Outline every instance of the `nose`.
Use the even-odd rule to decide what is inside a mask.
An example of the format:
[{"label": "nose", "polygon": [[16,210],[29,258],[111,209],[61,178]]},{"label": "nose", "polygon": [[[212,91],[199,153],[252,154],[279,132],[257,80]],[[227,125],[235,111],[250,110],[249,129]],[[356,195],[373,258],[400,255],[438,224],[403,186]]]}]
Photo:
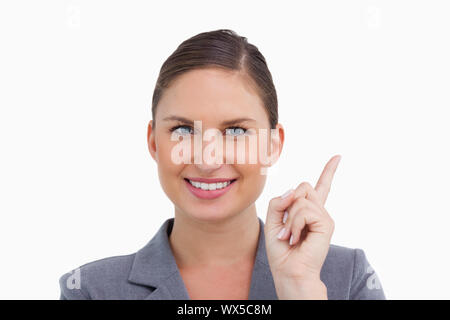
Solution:
[{"label": "nose", "polygon": [[206,175],[210,175],[214,173],[216,171],[220,169],[223,165],[224,164],[208,164],[203,161],[203,163],[201,164],[194,164],[198,170],[198,171],[202,173],[206,176]]},{"label": "nose", "polygon": [[[198,171],[205,175],[210,175],[221,168],[224,164],[223,149],[218,139],[212,139],[212,141],[202,141],[200,147],[197,143],[197,146],[194,146],[194,158],[193,164],[197,167]],[[221,137],[215,137],[220,138]]]}]

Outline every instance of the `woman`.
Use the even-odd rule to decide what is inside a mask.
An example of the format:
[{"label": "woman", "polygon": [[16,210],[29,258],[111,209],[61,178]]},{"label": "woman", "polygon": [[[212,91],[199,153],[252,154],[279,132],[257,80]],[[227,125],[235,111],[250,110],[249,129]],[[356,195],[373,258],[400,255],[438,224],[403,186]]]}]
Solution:
[{"label": "woman", "polygon": [[254,45],[230,30],[218,30],[199,34],[183,42],[162,66],[153,95],[152,118],[148,126],[148,148],[157,165],[161,186],[174,205],[175,217],[166,220],[148,244],[136,253],[124,256],[111,257],[86,264],[60,277],[61,299],[385,299],[383,290],[362,249],[352,249],[329,244],[335,224],[324,206],[340,156],[331,158],[314,188],[305,182],[270,201],[265,224],[256,214],[255,201],[262,192],[266,179],[265,170],[276,161],[282,150],[285,132],[278,120],[277,96],[270,72],[263,56]]}]

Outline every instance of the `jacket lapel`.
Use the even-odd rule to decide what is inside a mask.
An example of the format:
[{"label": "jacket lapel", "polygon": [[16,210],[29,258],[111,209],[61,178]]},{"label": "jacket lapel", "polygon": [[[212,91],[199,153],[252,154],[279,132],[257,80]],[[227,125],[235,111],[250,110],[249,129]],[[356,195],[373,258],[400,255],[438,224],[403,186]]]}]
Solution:
[{"label": "jacket lapel", "polygon": [[174,218],[166,220],[149,243],[136,253],[128,280],[132,283],[149,286],[155,288],[145,299],[148,300],[188,300],[189,296],[173,256],[169,242],[169,235],[173,225]]},{"label": "jacket lapel", "polygon": [[[128,280],[133,283],[148,286],[155,288],[145,299],[148,300],[190,300],[189,296],[173,255],[169,242],[169,236],[173,226],[174,218],[168,218],[162,225],[149,243],[136,253]],[[275,288],[266,253],[263,221],[258,217],[260,229],[256,256],[253,269],[249,296],[249,300],[274,300],[278,299]]]}]

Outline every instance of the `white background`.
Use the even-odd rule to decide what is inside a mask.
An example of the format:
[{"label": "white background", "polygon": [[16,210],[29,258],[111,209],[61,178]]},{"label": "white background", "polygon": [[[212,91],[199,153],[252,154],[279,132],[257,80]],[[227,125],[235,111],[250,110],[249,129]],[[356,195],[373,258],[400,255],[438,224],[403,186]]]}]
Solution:
[{"label": "white background", "polygon": [[286,143],[280,160],[270,172],[265,190],[257,203],[258,214],[264,221],[269,200],[304,181],[315,184],[326,162],[336,153],[342,156],[326,206],[337,224],[331,243],[364,250],[369,261],[378,274],[388,299],[448,299],[450,282],[448,182],[450,178],[449,125],[450,89],[449,6],[448,1],[185,1],[0,1],[0,242],[1,248],[0,299],[59,299],[58,279],[64,273],[95,259],[135,252],[149,241],[164,220],[173,216],[173,207],[159,185],[155,162],[149,155],[146,143],[147,124],[151,117],[151,97],[161,64],[181,42],[198,33],[223,28],[232,29],[257,46],[266,58],[277,88],[280,120],[286,131]]}]

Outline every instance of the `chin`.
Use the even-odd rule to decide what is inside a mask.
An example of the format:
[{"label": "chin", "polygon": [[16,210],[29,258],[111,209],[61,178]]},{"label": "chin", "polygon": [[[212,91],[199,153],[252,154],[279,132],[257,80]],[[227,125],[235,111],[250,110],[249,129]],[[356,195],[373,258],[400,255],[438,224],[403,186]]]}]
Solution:
[{"label": "chin", "polygon": [[191,218],[195,220],[209,222],[217,222],[226,220],[231,217],[232,217],[240,212],[238,209],[229,208],[230,203],[226,204],[203,204],[193,203],[187,207],[181,208],[181,210],[187,214]]}]

